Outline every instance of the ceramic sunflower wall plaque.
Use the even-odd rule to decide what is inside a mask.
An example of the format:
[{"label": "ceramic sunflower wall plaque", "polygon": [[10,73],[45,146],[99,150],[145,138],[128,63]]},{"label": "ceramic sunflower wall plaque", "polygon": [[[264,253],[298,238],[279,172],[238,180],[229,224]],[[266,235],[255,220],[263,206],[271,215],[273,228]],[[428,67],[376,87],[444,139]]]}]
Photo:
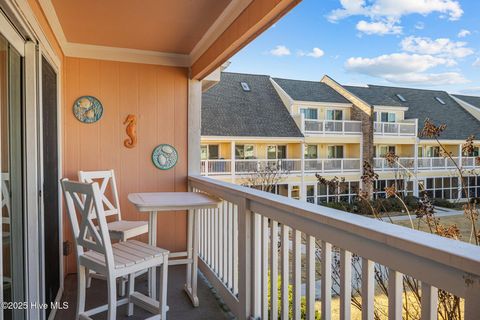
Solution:
[{"label": "ceramic sunflower wall plaque", "polygon": [[80,121],[84,123],[93,123],[98,121],[102,117],[103,113],[103,107],[100,101],[96,98],[92,96],[80,96],[74,103],[73,108],[73,112],[76,118]]},{"label": "ceramic sunflower wall plaque", "polygon": [[168,144],[162,144],[153,149],[152,156],[152,161],[155,166],[159,169],[163,170],[167,170],[173,168],[176,164],[178,160],[178,154],[175,148]]}]

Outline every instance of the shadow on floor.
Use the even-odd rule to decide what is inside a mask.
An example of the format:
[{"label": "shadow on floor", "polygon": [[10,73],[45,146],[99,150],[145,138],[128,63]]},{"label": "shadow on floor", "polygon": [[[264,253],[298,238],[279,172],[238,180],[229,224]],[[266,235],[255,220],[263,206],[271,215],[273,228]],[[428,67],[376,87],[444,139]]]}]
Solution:
[{"label": "shadow on floor", "polygon": [[[167,313],[167,319],[182,320],[222,320],[230,318],[220,305],[220,303],[214,296],[208,284],[199,275],[198,294],[200,305],[197,309],[192,306],[188,297],[183,289],[185,278],[185,266],[169,266],[168,299],[169,310]],[[65,287],[62,300],[68,302],[69,306],[66,310],[58,310],[55,319],[60,320],[66,320],[75,319],[77,288],[77,282],[76,275],[69,275],[65,280]],[[107,303],[106,281],[92,279],[92,285],[87,291],[86,308],[88,309]],[[151,314],[135,306],[134,315],[130,317],[126,316],[127,304],[117,308],[117,319],[127,319],[132,320],[148,318]],[[147,288],[147,279],[146,274],[137,277],[136,281],[135,290],[146,294]],[[92,318],[96,319],[106,319],[106,312],[97,315]]]}]

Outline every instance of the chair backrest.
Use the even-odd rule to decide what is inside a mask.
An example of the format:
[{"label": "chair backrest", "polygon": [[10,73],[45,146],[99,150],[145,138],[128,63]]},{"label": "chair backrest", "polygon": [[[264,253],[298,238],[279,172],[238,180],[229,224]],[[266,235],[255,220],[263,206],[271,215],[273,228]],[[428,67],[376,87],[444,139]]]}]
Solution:
[{"label": "chair backrest", "polygon": [[[83,183],[71,181],[67,179],[61,179],[63,193],[65,198],[68,214],[74,236],[77,255],[77,263],[79,256],[83,255],[86,250],[92,250],[104,256],[107,267],[114,267],[112,248],[106,219],[103,208],[100,189],[97,183]],[[92,223],[95,218],[97,224]]]},{"label": "chair backrest", "polygon": [[[114,170],[109,170],[105,171],[79,171],[78,175],[79,181],[85,183],[89,183],[98,182],[100,187],[102,205],[106,216],[117,215],[118,220],[121,220],[121,214],[118,195],[118,192],[115,179]],[[111,193],[111,199],[106,195],[109,190]]]},{"label": "chair backrest", "polygon": [[0,196],[1,202],[0,212],[4,213],[3,212],[3,211],[4,206],[6,208],[7,216],[2,216],[2,223],[5,224],[10,224],[10,201],[9,180],[9,173],[7,172],[2,172],[0,178],[0,184],[1,192]]}]

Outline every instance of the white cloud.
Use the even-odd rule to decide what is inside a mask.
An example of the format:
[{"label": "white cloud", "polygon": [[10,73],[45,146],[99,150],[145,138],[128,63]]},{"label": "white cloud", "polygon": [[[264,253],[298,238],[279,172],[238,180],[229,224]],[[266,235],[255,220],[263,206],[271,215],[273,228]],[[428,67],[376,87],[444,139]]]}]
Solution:
[{"label": "white cloud", "polygon": [[437,85],[443,84],[464,83],[468,81],[462,75],[456,72],[434,73],[427,73],[428,70],[438,66],[451,66],[451,60],[445,58],[429,55],[425,55],[402,53],[395,53],[371,58],[353,57],[348,59],[345,64],[345,68],[349,71],[367,75],[384,79],[394,83],[422,84]]},{"label": "white cloud", "polygon": [[458,1],[452,0],[374,0],[370,1],[360,0],[339,0],[343,8],[339,9],[333,10],[328,17],[329,20],[334,22],[350,16],[360,15],[372,18],[393,17],[399,18],[405,15],[412,14],[416,14],[427,15],[434,12],[437,12],[448,16],[450,20],[457,20],[462,16],[463,12]]},{"label": "white cloud", "polygon": [[469,30],[463,29],[462,30],[461,29],[457,35],[459,38],[463,38],[471,34],[471,32]]},{"label": "white cloud", "polygon": [[301,50],[297,51],[297,55],[300,56],[307,56],[315,58],[319,58],[323,56],[325,54],[323,50],[317,47],[314,47],[311,52],[306,52]]},{"label": "white cloud", "polygon": [[475,58],[477,59],[473,62],[472,66],[476,67],[480,67],[480,58]]},{"label": "white cloud", "polygon": [[417,22],[414,27],[415,27],[415,29],[419,30],[423,30],[425,28],[425,24],[422,22]]},{"label": "white cloud", "polygon": [[436,55],[440,57],[457,58],[462,58],[470,55],[475,52],[470,48],[466,47],[467,43],[465,42],[458,42],[452,41],[447,38],[439,38],[434,40],[426,37],[418,37],[410,36],[403,39],[400,45],[402,49],[407,52],[430,55]]},{"label": "white cloud", "polygon": [[[371,21],[360,21],[357,25],[357,29],[368,34],[396,34],[401,33],[402,28],[399,24],[402,16],[413,14],[420,14],[424,16],[435,12],[440,14],[441,18],[446,17],[450,20],[457,20],[463,15],[463,11],[458,1],[454,0],[360,0],[340,0],[341,8],[331,11],[327,18],[331,22],[335,22],[351,16],[363,16],[369,18]],[[424,26],[418,25],[422,28]]]},{"label": "white cloud", "polygon": [[287,56],[291,54],[291,51],[286,46],[282,45],[277,45],[275,48],[269,51],[270,53],[271,54],[275,56]]},{"label": "white cloud", "polygon": [[394,34],[402,34],[402,27],[394,24],[397,22],[395,20],[387,21],[383,21],[369,22],[362,20],[357,23],[356,28],[359,31],[369,35],[375,34],[379,35]]}]

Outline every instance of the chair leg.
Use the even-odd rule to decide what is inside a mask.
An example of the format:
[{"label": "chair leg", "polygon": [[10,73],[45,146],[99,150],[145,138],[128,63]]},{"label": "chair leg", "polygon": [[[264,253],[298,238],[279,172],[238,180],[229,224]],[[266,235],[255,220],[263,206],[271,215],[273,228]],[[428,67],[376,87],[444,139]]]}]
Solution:
[{"label": "chair leg", "polygon": [[90,288],[91,284],[92,278],[90,274],[90,270],[87,268],[85,268],[86,272],[86,288]]},{"label": "chair leg", "polygon": [[116,282],[116,278],[112,277],[109,275],[107,279],[107,283],[108,289],[107,287],[108,293],[108,314],[107,319],[110,320],[115,320],[116,318],[116,305],[117,301]]},{"label": "chair leg", "polygon": [[161,316],[161,320],[165,320],[166,318],[167,306],[167,295],[168,273],[168,257],[166,254],[162,265],[160,267],[160,288],[159,305],[160,309],[159,312]]},{"label": "chair leg", "polygon": [[78,284],[77,297],[77,304],[76,319],[78,320],[80,315],[81,314],[85,312],[86,287],[86,269],[83,265],[79,265],[77,279]]},{"label": "chair leg", "polygon": [[[130,299],[131,295],[134,291],[135,281],[135,274],[133,273],[128,276],[128,295],[129,299]],[[134,304],[129,300],[128,307],[128,311],[127,315],[130,316],[134,315],[133,314],[134,308]]]},{"label": "chair leg", "polygon": [[126,283],[128,280],[127,278],[123,277],[122,276],[119,280],[119,294],[121,297],[125,296],[126,292]]}]

